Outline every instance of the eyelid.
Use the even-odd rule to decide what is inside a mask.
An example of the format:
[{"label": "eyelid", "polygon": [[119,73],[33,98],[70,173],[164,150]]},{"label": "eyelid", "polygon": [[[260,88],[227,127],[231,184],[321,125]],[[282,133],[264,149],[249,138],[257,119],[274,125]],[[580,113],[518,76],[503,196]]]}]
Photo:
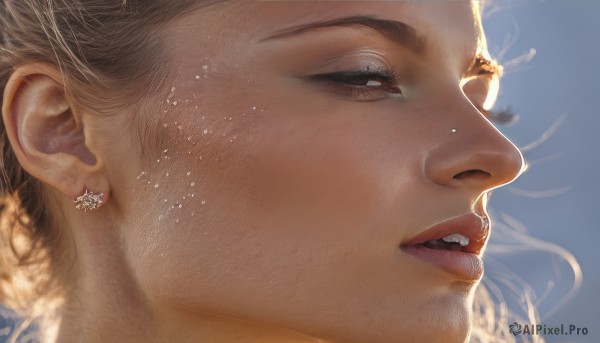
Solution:
[{"label": "eyelid", "polygon": [[367,65],[357,68],[348,68],[338,71],[319,73],[307,75],[306,77],[314,79],[317,78],[321,78],[338,75],[340,76],[344,75],[361,76],[365,76],[370,75],[375,76],[379,76],[392,80],[397,81],[400,77],[400,76],[395,69],[382,66]]},{"label": "eyelid", "polygon": [[[338,71],[353,70],[365,68],[371,66],[377,69],[393,69],[393,67],[387,60],[384,53],[375,50],[367,49],[362,49],[358,50],[354,50],[345,52],[328,58],[322,62],[316,65],[315,70],[312,74],[320,73],[325,70],[337,69]],[[339,66],[344,66],[343,68]]]},{"label": "eyelid", "polygon": [[[460,84],[461,89],[465,90],[465,89],[469,82],[476,81],[485,82],[485,98],[478,101],[479,105],[478,106],[485,111],[491,110],[494,106],[496,102],[499,92],[499,78],[494,76],[486,75],[482,75],[478,76],[471,76],[463,79]],[[468,95],[470,94],[464,93]]]}]

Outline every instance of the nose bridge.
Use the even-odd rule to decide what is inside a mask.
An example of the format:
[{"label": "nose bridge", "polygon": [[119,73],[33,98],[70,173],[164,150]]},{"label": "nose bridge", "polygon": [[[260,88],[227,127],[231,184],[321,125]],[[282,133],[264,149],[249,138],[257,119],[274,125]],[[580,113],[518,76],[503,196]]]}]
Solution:
[{"label": "nose bridge", "polygon": [[438,108],[440,115],[435,117],[445,119],[439,121],[439,142],[431,148],[426,155],[424,162],[424,174],[428,179],[437,184],[453,187],[474,187],[480,192],[501,186],[514,180],[521,174],[524,164],[523,156],[518,148],[507,138],[477,109],[473,105],[464,94],[460,92],[443,102],[443,107]]}]

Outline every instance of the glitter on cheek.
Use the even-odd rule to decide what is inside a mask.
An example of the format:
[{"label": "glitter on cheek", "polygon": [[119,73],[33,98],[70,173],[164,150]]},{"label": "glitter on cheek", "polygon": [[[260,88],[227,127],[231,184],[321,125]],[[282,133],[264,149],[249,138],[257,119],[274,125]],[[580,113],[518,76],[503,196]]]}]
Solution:
[{"label": "glitter on cheek", "polygon": [[[202,169],[211,161],[227,160],[220,153],[211,158],[213,149],[234,149],[241,147],[238,143],[247,142],[246,135],[240,133],[248,131],[246,123],[256,120],[263,110],[259,104],[248,103],[242,108],[218,113],[211,113],[207,111],[204,93],[198,91],[198,85],[206,82],[206,74],[216,70],[211,64],[205,64],[203,69],[195,74],[184,76],[184,83],[193,87],[191,91],[182,84],[173,85],[167,97],[167,105],[162,104],[167,110],[162,121],[165,136],[169,138],[169,145],[160,150],[161,154],[154,165],[154,169],[141,176],[150,181],[148,186],[144,185],[150,193],[154,193],[160,206],[155,218],[164,222],[185,223],[185,217],[201,217],[200,205],[207,205],[208,201],[203,191],[200,180],[194,177],[202,177]],[[183,162],[188,166],[195,161],[194,169],[182,169],[178,162]],[[198,190],[191,194],[191,189]],[[235,146],[230,144],[236,142]]]}]

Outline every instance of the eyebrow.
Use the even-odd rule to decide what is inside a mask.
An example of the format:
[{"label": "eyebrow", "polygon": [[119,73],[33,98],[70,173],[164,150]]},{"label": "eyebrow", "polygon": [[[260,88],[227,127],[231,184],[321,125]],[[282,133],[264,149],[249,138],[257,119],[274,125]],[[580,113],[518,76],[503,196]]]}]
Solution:
[{"label": "eyebrow", "polygon": [[486,76],[500,78],[503,73],[503,66],[498,63],[497,61],[488,59],[481,54],[478,54],[474,59],[472,63],[467,72],[467,76]]},{"label": "eyebrow", "polygon": [[[376,30],[392,41],[397,43],[412,51],[418,55],[424,55],[428,49],[429,41],[426,36],[421,34],[413,27],[403,22],[398,21],[358,15],[338,18],[329,20],[298,25],[276,31],[274,34],[260,40],[259,42],[275,39],[281,39],[313,31],[335,27],[363,26]],[[473,60],[467,71],[467,76],[476,76],[501,77],[503,68],[495,61],[487,58],[482,54],[478,54]]]},{"label": "eyebrow", "polygon": [[426,37],[419,34],[415,28],[405,23],[399,21],[380,19],[367,16],[350,16],[348,17],[343,17],[330,20],[299,25],[277,31],[275,34],[261,40],[260,42],[273,39],[285,38],[307,32],[327,28],[336,27],[361,26],[368,27],[376,30],[388,38],[401,45],[418,54],[423,54],[427,48],[428,42]]}]

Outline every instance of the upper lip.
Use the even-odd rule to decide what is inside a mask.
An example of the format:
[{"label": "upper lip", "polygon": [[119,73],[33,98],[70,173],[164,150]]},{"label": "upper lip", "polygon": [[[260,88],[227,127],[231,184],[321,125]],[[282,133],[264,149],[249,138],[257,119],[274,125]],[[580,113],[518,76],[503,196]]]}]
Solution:
[{"label": "upper lip", "polygon": [[489,236],[489,217],[470,212],[452,218],[436,224],[428,228],[415,236],[401,243],[401,247],[406,246],[410,246],[422,244],[430,240],[438,240],[452,234],[460,234],[470,239],[469,243],[462,251],[479,255],[483,249]]}]

